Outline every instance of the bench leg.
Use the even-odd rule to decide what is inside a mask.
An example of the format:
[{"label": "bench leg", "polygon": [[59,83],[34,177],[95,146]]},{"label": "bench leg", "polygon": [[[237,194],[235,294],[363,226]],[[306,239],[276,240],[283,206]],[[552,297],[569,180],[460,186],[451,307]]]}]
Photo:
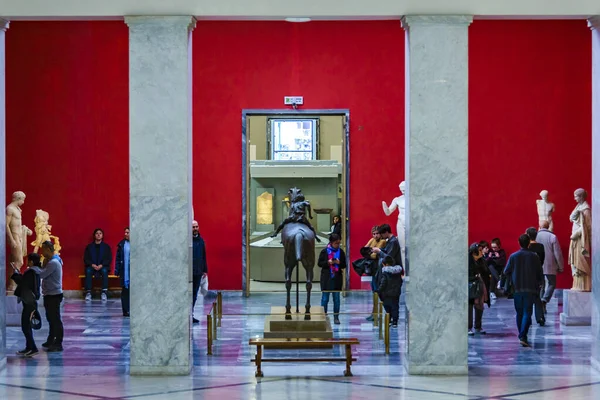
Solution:
[{"label": "bench leg", "polygon": [[262,352],[262,347],[261,345],[257,345],[256,361],[256,370],[255,377],[262,377],[264,376],[261,368]]},{"label": "bench leg", "polygon": [[353,376],[352,372],[351,371],[352,358],[351,345],[346,345],[345,347],[346,361],[346,369],[344,372],[344,376],[348,377],[349,376]]}]

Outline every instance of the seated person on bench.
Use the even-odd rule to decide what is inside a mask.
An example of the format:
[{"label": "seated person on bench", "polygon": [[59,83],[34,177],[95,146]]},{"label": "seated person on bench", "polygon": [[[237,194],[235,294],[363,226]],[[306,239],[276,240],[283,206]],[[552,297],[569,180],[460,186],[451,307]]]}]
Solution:
[{"label": "seated person on bench", "polygon": [[321,241],[317,235],[316,231],[307,218],[306,215],[308,213],[309,218],[312,219],[311,207],[309,202],[305,200],[304,196],[300,189],[295,188],[291,188],[288,193],[291,200],[289,215],[279,226],[273,235],[271,235],[272,238],[276,237],[286,224],[293,222],[301,223],[309,227],[315,235],[315,240],[320,243]]},{"label": "seated person on bench", "polygon": [[85,301],[87,302],[91,301],[91,297],[92,281],[93,277],[102,277],[102,292],[101,296],[102,302],[107,302],[107,294],[111,261],[112,261],[112,253],[109,245],[103,242],[103,229],[97,228],[94,232],[94,241],[87,245],[84,253],[85,275],[85,292],[86,290]]}]

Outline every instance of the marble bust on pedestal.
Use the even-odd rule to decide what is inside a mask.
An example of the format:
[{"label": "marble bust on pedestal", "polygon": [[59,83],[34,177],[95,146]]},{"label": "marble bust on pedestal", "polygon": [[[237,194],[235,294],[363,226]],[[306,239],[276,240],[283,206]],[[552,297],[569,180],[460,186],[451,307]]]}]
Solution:
[{"label": "marble bust on pedestal", "polygon": [[555,211],[554,204],[548,201],[548,196],[549,194],[547,190],[541,190],[540,195],[541,199],[536,200],[537,209],[538,215],[539,226],[542,226],[542,221],[548,221],[549,225],[549,229],[552,233],[554,231],[554,227],[553,223],[552,214]]},{"label": "marble bust on pedestal", "polygon": [[574,193],[574,197],[577,202],[577,205],[569,217],[572,224],[572,233],[570,238],[569,255],[568,261],[571,266],[573,278],[573,285],[572,290],[589,292],[591,289],[591,235],[591,209],[586,200],[587,196],[587,192],[583,189],[577,189]]},{"label": "marble bust on pedestal", "polygon": [[386,216],[390,216],[397,208],[398,212],[398,218],[396,227],[398,240],[401,248],[401,252],[402,262],[404,266],[406,266],[405,255],[405,196],[404,196],[406,185],[405,181],[402,181],[399,185],[401,195],[393,199],[389,207],[386,202],[382,201],[383,210]]}]

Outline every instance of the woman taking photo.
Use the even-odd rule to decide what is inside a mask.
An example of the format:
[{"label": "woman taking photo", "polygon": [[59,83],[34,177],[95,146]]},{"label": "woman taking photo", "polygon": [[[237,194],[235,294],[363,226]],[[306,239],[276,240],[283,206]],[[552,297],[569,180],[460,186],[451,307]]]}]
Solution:
[{"label": "woman taking photo", "polygon": [[334,314],[334,324],[340,324],[339,318],[340,306],[340,294],[343,284],[343,275],[342,270],[346,268],[346,256],[344,252],[340,247],[341,237],[335,233],[330,235],[329,242],[326,248],[321,251],[318,260],[318,265],[321,269],[321,275],[320,282],[322,294],[321,304],[326,314],[330,295],[333,294]]},{"label": "woman taking photo", "polygon": [[[478,243],[474,243],[469,247],[468,268],[469,302],[468,311],[468,335],[472,337],[475,333],[482,334],[487,334],[482,328],[482,320],[484,305],[487,302],[490,306],[488,293],[489,279],[489,273],[484,260],[482,252]],[[473,313],[475,318],[474,325],[474,331],[473,328]]]}]

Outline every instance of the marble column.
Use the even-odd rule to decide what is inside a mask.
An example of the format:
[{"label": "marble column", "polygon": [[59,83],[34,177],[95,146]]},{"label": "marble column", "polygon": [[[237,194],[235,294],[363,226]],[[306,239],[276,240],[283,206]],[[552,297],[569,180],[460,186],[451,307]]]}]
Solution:
[{"label": "marble column", "polygon": [[468,234],[468,27],[472,20],[472,16],[406,16],[401,20],[406,33],[406,73],[405,77],[406,97],[405,109],[406,127],[405,133],[407,198],[406,203],[406,238],[410,270],[410,281],[406,284],[407,330],[407,354],[404,364],[410,374],[467,374]]},{"label": "marble column", "polygon": [[596,16],[588,19],[588,24],[591,29],[592,41],[592,197],[592,244],[592,334],[593,338],[591,363],[598,370],[600,370],[600,16]]},{"label": "marble column", "polygon": [[[5,105],[5,84],[6,80],[5,63],[5,35],[9,25],[8,21],[0,19],[0,199],[6,201],[5,188],[6,190],[5,161],[6,138],[5,131],[6,124]],[[0,213],[0,371],[6,366],[6,228],[5,213],[3,209]]]},{"label": "marble column", "polygon": [[191,33],[196,21],[191,16],[139,17],[125,17],[125,21],[129,28],[129,102],[130,122],[129,132],[131,261],[131,351],[130,371],[131,375],[188,375],[192,365],[190,341],[191,307],[191,152]]}]

